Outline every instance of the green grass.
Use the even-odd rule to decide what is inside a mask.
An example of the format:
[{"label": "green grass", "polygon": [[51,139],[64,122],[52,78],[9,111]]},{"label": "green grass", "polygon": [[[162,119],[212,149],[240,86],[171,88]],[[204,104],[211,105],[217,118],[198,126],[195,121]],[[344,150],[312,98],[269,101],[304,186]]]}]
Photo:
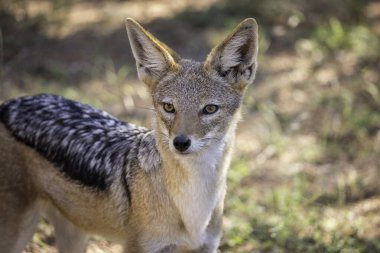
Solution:
[{"label": "green grass", "polygon": [[[380,248],[380,240],[367,241],[358,234],[361,228],[361,221],[350,218],[350,211],[337,208],[335,211],[333,206],[320,204],[318,201],[323,192],[312,190],[312,184],[305,175],[299,174],[286,185],[271,185],[264,196],[260,196],[254,188],[249,189],[241,187],[234,176],[230,177],[230,191],[227,197],[227,219],[225,239],[222,245],[223,252],[253,252],[245,249],[255,249],[259,252],[327,252],[335,253],[342,252],[378,252]],[[242,163],[237,163],[230,169],[236,173],[242,170]]]}]

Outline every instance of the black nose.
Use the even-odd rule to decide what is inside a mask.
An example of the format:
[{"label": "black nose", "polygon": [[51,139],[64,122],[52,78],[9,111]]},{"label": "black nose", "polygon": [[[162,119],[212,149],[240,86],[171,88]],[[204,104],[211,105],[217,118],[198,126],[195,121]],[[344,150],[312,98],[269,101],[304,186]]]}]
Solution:
[{"label": "black nose", "polygon": [[176,136],[173,141],[174,146],[178,151],[183,152],[187,150],[190,146],[191,145],[191,141],[189,137],[185,135],[181,134],[181,135]]}]

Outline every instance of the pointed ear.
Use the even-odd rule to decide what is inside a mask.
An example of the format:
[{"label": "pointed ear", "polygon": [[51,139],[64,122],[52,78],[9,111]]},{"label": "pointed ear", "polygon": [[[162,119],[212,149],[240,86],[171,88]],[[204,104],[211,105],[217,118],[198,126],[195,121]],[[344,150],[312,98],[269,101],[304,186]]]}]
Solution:
[{"label": "pointed ear", "polygon": [[213,75],[218,75],[219,77],[224,79],[240,92],[242,92],[247,85],[253,82],[255,75],[257,64],[256,60],[258,51],[258,30],[256,21],[252,18],[248,18],[243,21],[218,45],[212,49],[204,64],[204,69]]},{"label": "pointed ear", "polygon": [[126,21],[126,27],[132,51],[136,62],[139,79],[146,83],[152,90],[159,80],[165,75],[172,71],[179,71],[179,63],[178,65],[179,58],[174,51],[154,37],[152,34],[145,30],[142,26],[129,17]]}]

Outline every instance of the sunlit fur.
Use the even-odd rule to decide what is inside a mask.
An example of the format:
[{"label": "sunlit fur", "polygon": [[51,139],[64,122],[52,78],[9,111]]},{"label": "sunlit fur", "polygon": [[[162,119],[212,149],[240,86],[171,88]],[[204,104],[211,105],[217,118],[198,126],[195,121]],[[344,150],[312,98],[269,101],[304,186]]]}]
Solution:
[{"label": "sunlit fur", "polygon": [[[127,19],[126,25],[132,51],[135,58],[139,78],[145,83],[152,98],[155,114],[152,130],[140,127],[121,121],[101,110],[61,97],[47,94],[13,99],[0,106],[0,252],[20,253],[30,239],[41,216],[49,218],[55,228],[57,246],[60,253],[77,253],[84,252],[89,234],[96,234],[123,244],[125,253],[216,253],[221,238],[223,205],[226,188],[226,177],[231,158],[236,126],[240,116],[240,109],[245,89],[253,80],[256,72],[257,40],[257,25],[254,19],[245,19],[219,45],[214,48],[203,63],[181,58],[132,19]],[[172,142],[178,134],[190,137],[191,145],[185,150],[179,151]],[[210,114],[204,113],[204,107],[211,104],[219,109]],[[175,110],[164,110],[164,104],[170,104]]]}]

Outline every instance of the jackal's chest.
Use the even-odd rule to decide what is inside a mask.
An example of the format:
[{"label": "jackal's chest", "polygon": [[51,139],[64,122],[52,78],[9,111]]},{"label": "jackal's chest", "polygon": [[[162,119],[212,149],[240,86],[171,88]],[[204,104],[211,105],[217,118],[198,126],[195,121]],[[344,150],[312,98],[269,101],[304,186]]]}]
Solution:
[{"label": "jackal's chest", "polygon": [[184,238],[183,236],[184,243],[188,243],[192,245],[202,245],[205,238],[205,233],[218,199],[218,194],[210,189],[210,185],[215,183],[207,180],[203,180],[197,183],[193,182],[189,182],[189,184],[183,186],[181,193],[174,198],[174,201],[179,211],[184,227]]},{"label": "jackal's chest", "polygon": [[[200,163],[193,163],[191,166],[192,171],[184,181],[181,186],[178,192],[172,196],[174,203],[178,209],[181,218],[184,226],[184,233],[182,233],[181,243],[199,247],[205,242],[207,235],[206,231],[212,217],[212,215],[219,201],[223,201],[223,195],[225,191],[224,184],[220,184],[220,180],[217,167],[213,166],[210,167],[210,164]],[[187,170],[188,168],[183,168]]]}]

